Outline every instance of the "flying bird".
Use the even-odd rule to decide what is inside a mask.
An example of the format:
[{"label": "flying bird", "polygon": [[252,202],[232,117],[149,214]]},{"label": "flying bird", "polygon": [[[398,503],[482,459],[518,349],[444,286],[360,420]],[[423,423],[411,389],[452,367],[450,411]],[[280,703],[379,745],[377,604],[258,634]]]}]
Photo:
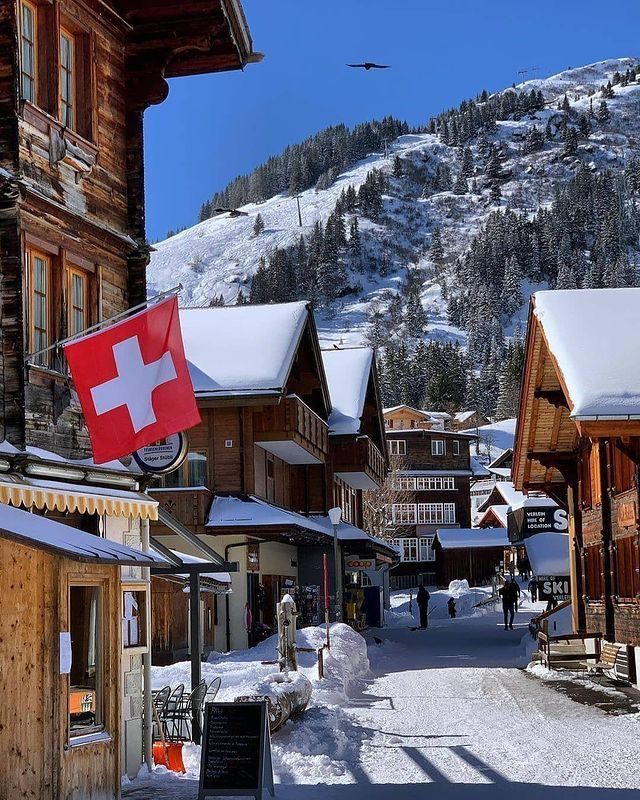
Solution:
[{"label": "flying bird", "polygon": [[363,68],[367,71],[373,69],[386,69],[390,67],[390,65],[384,65],[378,64],[371,62],[364,62],[366,63],[354,64],[347,64],[348,67],[357,68]]}]

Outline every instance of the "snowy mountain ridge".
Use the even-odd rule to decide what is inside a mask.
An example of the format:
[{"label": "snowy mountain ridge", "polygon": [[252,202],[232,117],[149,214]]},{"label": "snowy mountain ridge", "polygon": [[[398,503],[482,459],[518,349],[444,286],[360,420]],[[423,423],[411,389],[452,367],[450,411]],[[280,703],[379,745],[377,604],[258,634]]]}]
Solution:
[{"label": "snowy mountain ridge", "polygon": [[[600,88],[615,76],[639,64],[639,58],[624,58],[607,60],[515,86],[516,93],[542,92],[544,108],[497,122],[494,130],[484,136],[491,147],[500,148],[503,174],[499,196],[490,198],[489,185],[483,183],[478,135],[460,144],[470,149],[474,163],[471,189],[460,194],[450,189],[422,194],[415,177],[442,165],[457,174],[462,147],[445,143],[441,132],[401,136],[391,144],[389,157],[374,153],[340,175],[328,189],[302,191],[299,198],[303,227],[299,226],[296,198],[281,194],[261,203],[242,206],[243,215],[231,218],[227,213],[208,219],[154,246],[148,273],[149,295],[180,282],[185,286],[180,300],[183,305],[207,306],[221,295],[226,304],[233,304],[241,291],[247,296],[261,257],[268,258],[276,248],[294,247],[301,234],[309,236],[317,220],[325,224],[346,187],[360,188],[373,168],[381,171],[389,180],[383,196],[384,212],[374,221],[359,213],[358,218],[363,244],[371,262],[386,260],[386,269],[348,270],[349,292],[316,312],[320,337],[326,342],[361,343],[367,335],[372,307],[384,310],[403,284],[417,275],[420,299],[427,314],[426,338],[466,342],[466,332],[449,324],[445,299],[457,291],[453,265],[491,213],[509,207],[527,215],[550,205],[557,191],[581,166],[595,173],[607,169],[621,170],[640,150],[640,82],[615,86],[615,94],[607,99],[610,119],[596,121],[593,109],[601,103]],[[580,115],[594,119],[593,131],[567,156],[564,142],[552,138],[534,152],[524,152],[523,142],[533,129],[556,128],[561,103],[568,103],[573,120]],[[433,231],[439,230],[446,254],[445,267],[437,270],[430,252]],[[527,295],[538,287],[528,282],[523,285],[524,304],[504,327],[507,334],[524,321]],[[256,236],[253,231],[257,214],[263,218],[264,230]],[[403,165],[401,174],[393,175],[396,162]]]}]

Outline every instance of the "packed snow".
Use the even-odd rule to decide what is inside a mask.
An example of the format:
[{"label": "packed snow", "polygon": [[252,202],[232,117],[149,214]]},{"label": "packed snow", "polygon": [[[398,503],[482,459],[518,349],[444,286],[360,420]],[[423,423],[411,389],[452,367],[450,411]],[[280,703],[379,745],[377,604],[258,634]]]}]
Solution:
[{"label": "packed snow", "polygon": [[[512,631],[504,631],[500,612],[490,607],[449,619],[443,615],[431,616],[428,630],[410,630],[416,626],[400,624],[367,633],[368,659],[362,647],[349,689],[323,698],[316,680],[312,705],[299,719],[288,723],[272,740],[277,799],[284,800],[408,800],[433,794],[452,800],[498,800],[513,796],[526,800],[629,800],[638,796],[639,781],[637,766],[640,755],[637,715],[610,716],[598,708],[575,701],[551,688],[550,679],[540,668],[525,672],[533,642],[527,630],[530,617],[542,607],[523,599]],[[199,747],[185,747],[186,777],[177,777],[158,770],[152,780],[139,779],[125,787],[124,796],[136,800],[191,800],[197,793]],[[266,650],[227,655],[203,667],[214,667],[225,676],[248,671],[250,659],[265,656]],[[408,615],[408,593],[393,594],[394,613]],[[434,592],[431,601],[438,608],[446,605],[445,599]],[[459,585],[461,597],[474,591]],[[486,597],[486,589],[474,590]],[[345,642],[347,652],[353,642]]]},{"label": "packed snow", "polygon": [[482,529],[472,528],[467,529],[459,528],[437,529],[437,538],[443,550],[444,549],[499,547],[503,546],[508,547],[510,543],[505,528],[486,528]]},{"label": "packed snow", "polygon": [[559,368],[568,392],[571,405],[571,416],[576,419],[590,419],[614,417],[640,418],[640,353],[632,333],[638,326],[638,306],[640,302],[640,288],[545,291],[535,293],[535,315],[541,325],[550,350]]}]

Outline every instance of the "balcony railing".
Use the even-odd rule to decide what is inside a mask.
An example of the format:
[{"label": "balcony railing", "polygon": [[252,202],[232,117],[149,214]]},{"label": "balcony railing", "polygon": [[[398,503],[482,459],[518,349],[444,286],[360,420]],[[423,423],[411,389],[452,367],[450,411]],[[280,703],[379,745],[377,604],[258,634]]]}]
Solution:
[{"label": "balcony railing", "polygon": [[334,437],[331,441],[331,447],[332,461],[334,473],[346,483],[354,488],[363,489],[374,489],[383,484],[386,473],[386,462],[383,455],[371,439],[365,435],[355,439],[348,437]]},{"label": "balcony railing", "polygon": [[254,440],[256,444],[277,455],[290,464],[324,463],[328,452],[328,424],[297,396],[289,396],[277,405],[265,406],[262,411],[254,414]]},{"label": "balcony railing", "polygon": [[[192,531],[197,532],[199,528],[205,525],[211,504],[212,494],[208,489],[200,487],[193,488],[151,489],[148,493],[172,516]],[[161,526],[161,523],[152,523],[154,527]]]}]

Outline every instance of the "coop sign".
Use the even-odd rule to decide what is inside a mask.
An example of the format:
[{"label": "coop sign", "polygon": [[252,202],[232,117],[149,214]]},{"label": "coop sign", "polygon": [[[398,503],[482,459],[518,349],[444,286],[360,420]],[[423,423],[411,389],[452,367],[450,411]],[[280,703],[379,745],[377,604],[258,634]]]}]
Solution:
[{"label": "coop sign", "polygon": [[365,558],[358,556],[348,556],[345,560],[345,571],[352,572],[374,570],[376,564],[375,559]]},{"label": "coop sign", "polygon": [[188,448],[188,441],[185,433],[180,432],[159,440],[139,449],[133,453],[133,458],[143,472],[154,474],[165,474],[177,469],[185,460]]}]

